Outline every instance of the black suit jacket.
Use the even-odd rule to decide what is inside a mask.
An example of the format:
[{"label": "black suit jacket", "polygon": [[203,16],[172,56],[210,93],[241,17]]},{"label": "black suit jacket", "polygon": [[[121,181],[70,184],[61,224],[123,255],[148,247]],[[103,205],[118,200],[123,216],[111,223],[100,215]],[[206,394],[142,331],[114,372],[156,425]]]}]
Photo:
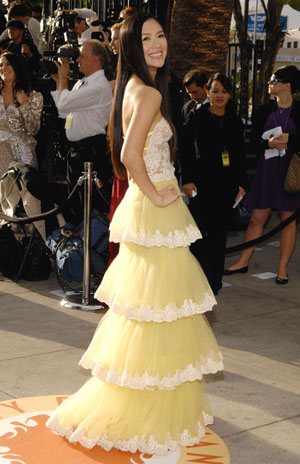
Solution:
[{"label": "black suit jacket", "polygon": [[[223,208],[231,208],[240,185],[245,188],[246,182],[245,155],[243,125],[241,120],[237,115],[234,108],[228,102],[225,114],[222,121],[214,116],[209,110],[210,103],[207,103],[193,113],[183,129],[183,136],[181,146],[181,172],[183,185],[192,181],[198,188],[197,203],[205,205],[209,209],[218,205]],[[225,149],[229,153],[230,166],[224,168],[222,160],[222,153]],[[199,153],[196,157],[194,139],[196,139]]]}]

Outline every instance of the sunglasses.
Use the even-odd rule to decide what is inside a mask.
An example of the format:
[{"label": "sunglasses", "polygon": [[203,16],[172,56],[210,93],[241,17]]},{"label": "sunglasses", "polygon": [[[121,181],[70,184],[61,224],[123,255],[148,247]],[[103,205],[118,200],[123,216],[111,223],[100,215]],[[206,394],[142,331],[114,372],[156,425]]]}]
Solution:
[{"label": "sunglasses", "polygon": [[270,84],[274,85],[278,83],[278,82],[281,83],[286,83],[286,81],[279,79],[278,78],[274,76],[275,77],[271,77],[271,79],[267,82]]}]

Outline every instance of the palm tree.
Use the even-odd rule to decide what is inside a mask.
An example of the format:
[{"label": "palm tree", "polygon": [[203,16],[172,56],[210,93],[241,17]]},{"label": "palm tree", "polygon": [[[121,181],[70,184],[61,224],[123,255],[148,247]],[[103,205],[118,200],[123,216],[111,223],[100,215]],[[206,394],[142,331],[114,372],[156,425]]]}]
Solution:
[{"label": "palm tree", "polygon": [[209,73],[222,72],[226,72],[227,55],[230,25],[234,0],[174,0],[172,10],[169,42],[172,51],[171,58],[171,68],[177,77],[182,78],[187,71],[193,68],[197,68]]}]

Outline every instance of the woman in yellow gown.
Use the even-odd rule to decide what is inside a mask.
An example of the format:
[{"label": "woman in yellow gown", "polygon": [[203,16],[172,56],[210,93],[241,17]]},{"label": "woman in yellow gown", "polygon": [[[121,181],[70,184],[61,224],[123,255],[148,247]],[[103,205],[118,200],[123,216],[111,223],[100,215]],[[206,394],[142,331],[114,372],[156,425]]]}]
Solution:
[{"label": "woman in yellow gown", "polygon": [[92,370],[92,377],[57,409],[47,424],[54,432],[66,437],[71,442],[79,442],[88,449],[98,444],[108,451],[113,447],[126,451],[154,454],[165,454],[179,445],[191,446],[199,442],[205,431],[205,425],[212,423],[211,411],[206,399],[202,378],[204,374],[214,373],[223,368],[222,357],[215,339],[203,313],[212,309],[215,299],[200,266],[189,250],[189,245],[202,236],[181,197],[170,153],[170,146],[174,136],[167,109],[167,42],[161,24],[153,17],[137,15],[124,23],[120,35],[120,52],[116,87],[109,131],[109,137],[115,174],[121,177],[128,175],[129,187],[123,200],[116,211],[110,227],[110,241],[120,242],[120,252],[107,271],[95,296],[100,300],[107,302],[110,308],[99,324],[92,341],[80,362],[81,366]]}]

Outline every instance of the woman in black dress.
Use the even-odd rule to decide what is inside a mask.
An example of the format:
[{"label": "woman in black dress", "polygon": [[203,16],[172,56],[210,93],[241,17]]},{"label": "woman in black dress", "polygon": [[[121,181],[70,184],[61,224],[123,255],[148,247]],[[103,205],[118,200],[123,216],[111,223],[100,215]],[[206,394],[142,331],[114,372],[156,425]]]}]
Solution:
[{"label": "woman in black dress", "polygon": [[184,128],[183,143],[181,150],[182,180],[184,192],[190,196],[189,208],[204,238],[191,245],[191,250],[199,261],[215,294],[222,286],[222,277],[224,269],[225,250],[227,233],[233,209],[232,208],[238,196],[246,194],[244,189],[246,181],[244,153],[243,125],[230,98],[231,94],[231,83],[227,76],[218,73],[208,81],[207,91],[210,102],[197,109]]},{"label": "woman in black dress", "polygon": [[[244,241],[256,239],[262,235],[264,225],[269,216],[272,208],[281,212],[281,220],[283,221],[290,217],[300,206],[300,195],[291,194],[284,190],[284,183],[289,163],[293,154],[300,151],[300,102],[293,100],[293,94],[300,89],[300,71],[294,66],[286,66],[276,70],[269,81],[269,94],[277,98],[261,106],[254,117],[253,126],[253,137],[260,157],[255,177],[248,201],[249,208],[253,210]],[[280,258],[276,283],[282,285],[288,282],[287,268],[295,246],[296,236],[296,221],[293,221],[281,231],[280,240]],[[237,262],[224,272],[227,276],[236,273],[246,273],[248,269],[248,263],[254,251],[254,247],[243,250]],[[275,132],[283,132],[276,135],[271,132]]]}]

